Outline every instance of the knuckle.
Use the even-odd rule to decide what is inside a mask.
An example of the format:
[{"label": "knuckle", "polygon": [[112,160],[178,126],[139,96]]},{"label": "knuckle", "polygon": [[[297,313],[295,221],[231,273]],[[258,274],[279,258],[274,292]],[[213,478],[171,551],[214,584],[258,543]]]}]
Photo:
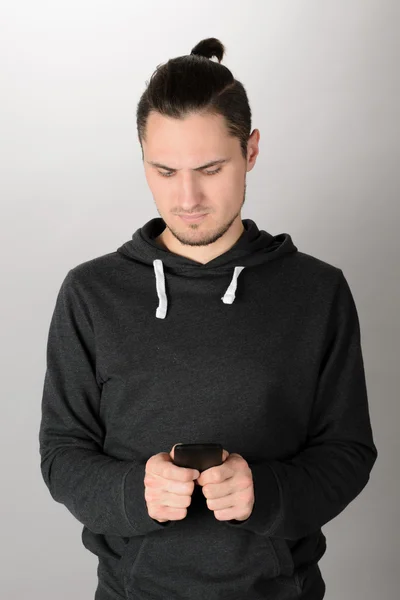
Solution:
[{"label": "knuckle", "polygon": [[148,490],[145,490],[145,498],[147,502],[153,502],[155,498],[153,492]]},{"label": "knuckle", "polygon": [[149,505],[148,508],[148,513],[151,518],[156,519],[157,517],[157,516],[153,510],[153,509],[152,505]]},{"label": "knuckle", "polygon": [[248,486],[249,486],[253,483],[253,479],[251,474],[247,474],[244,479],[244,483]]},{"label": "knuckle", "polygon": [[144,480],[145,487],[146,486],[150,486],[152,485],[154,480],[153,477],[148,474],[146,474]]}]

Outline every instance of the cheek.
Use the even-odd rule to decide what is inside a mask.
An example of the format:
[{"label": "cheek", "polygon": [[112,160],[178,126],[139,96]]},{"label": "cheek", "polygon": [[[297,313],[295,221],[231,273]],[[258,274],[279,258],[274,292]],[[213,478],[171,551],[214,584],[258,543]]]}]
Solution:
[{"label": "cheek", "polygon": [[154,185],[154,179],[153,175],[149,172],[145,171],[145,175],[146,181],[151,191],[153,191]]},{"label": "cheek", "polygon": [[238,196],[241,196],[242,192],[243,183],[241,178],[237,173],[228,175],[227,177],[221,177],[219,181],[215,182],[213,189],[218,195],[221,198],[233,199]]},{"label": "cheek", "polygon": [[149,187],[153,195],[161,197],[168,195],[171,186],[167,185],[168,181],[164,181],[163,177],[153,173],[146,174],[146,179]]}]

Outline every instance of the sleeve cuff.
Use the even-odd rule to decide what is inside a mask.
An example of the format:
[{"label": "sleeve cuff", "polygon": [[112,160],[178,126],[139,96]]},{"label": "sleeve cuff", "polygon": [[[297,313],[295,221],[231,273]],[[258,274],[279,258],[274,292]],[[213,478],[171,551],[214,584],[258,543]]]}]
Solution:
[{"label": "sleeve cuff", "polygon": [[279,481],[272,467],[267,463],[249,464],[252,472],[254,489],[254,494],[255,500],[252,512],[248,518],[243,521],[231,520],[220,522],[232,527],[246,529],[260,535],[271,536],[276,530],[282,518],[282,507]]}]

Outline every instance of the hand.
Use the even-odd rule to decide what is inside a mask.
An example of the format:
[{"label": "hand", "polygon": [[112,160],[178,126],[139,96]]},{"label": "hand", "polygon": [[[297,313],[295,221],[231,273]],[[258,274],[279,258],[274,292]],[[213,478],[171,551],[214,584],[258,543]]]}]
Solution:
[{"label": "hand", "polygon": [[223,463],[217,466],[211,467],[203,471],[197,479],[198,484],[202,486],[202,491],[207,500],[207,507],[214,511],[215,518],[222,521],[231,520],[244,521],[251,515],[255,501],[253,479],[251,470],[246,460],[240,455],[236,453],[229,454],[226,450],[223,450]]},{"label": "hand", "polygon": [[180,467],[173,463],[175,443],[170,453],[162,452],[152,456],[148,460],[146,464],[144,481],[145,493],[145,499],[149,516],[154,519],[162,523],[171,520],[183,520],[187,515],[187,508],[191,503],[191,498],[194,488],[194,479],[199,476],[199,471],[195,469]]}]

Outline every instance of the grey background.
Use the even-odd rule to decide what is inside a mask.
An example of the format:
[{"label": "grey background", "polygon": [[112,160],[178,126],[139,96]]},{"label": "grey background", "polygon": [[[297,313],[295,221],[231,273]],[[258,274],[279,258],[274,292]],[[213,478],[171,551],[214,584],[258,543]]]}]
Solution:
[{"label": "grey background", "polygon": [[0,56],[1,341],[1,484],[0,505],[2,540],[0,551],[1,595],[9,600],[62,600],[94,598],[97,559],[83,547],[80,538],[82,526],[61,504],[54,503],[40,475],[38,439],[47,332],[58,289],[68,270],[79,263],[114,250],[148,220],[158,215],[144,176],[135,123],[136,102],[156,66],[172,57],[188,53],[199,40],[215,35],[228,48],[223,62],[246,87],[253,112],[253,127],[261,129],[260,152],[256,166],[247,178],[247,199],[241,215],[274,234],[289,231],[299,249],[342,268],[350,284],[359,313],[372,425],[379,456],[366,489],[343,513],[324,527],[329,549],[319,564],[327,585],[326,600],[391,600],[398,597],[399,539],[399,313],[400,283],[398,226],[399,154],[399,2],[378,0],[229,1],[154,1],[141,4],[127,0],[1,1]]}]

